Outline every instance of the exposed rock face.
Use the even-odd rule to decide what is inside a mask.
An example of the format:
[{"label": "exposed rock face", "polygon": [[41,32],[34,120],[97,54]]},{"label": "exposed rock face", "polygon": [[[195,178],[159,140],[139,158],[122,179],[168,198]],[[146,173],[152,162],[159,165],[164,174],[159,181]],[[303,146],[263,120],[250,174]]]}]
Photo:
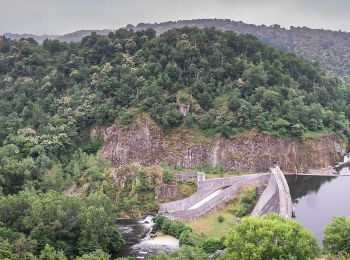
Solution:
[{"label": "exposed rock face", "polygon": [[[345,153],[346,144],[335,137],[330,135],[317,139],[308,139],[303,141],[293,138],[283,138],[255,133],[251,133],[232,140],[214,136],[210,137],[191,129],[178,129],[166,135],[150,121],[138,119],[127,129],[113,125],[104,129],[100,129],[104,136],[105,143],[101,151],[103,156],[116,164],[123,165],[137,162],[145,166],[155,165],[165,163],[173,166],[177,165],[187,168],[202,166],[216,167],[221,166],[227,169],[254,172],[265,171],[274,164],[278,164],[284,172],[304,172],[310,169],[324,168],[334,164],[340,160]],[[93,135],[98,130],[93,129]]]},{"label": "exposed rock face", "polygon": [[157,186],[155,190],[155,198],[158,200],[169,200],[178,198],[180,194],[179,186],[176,184],[171,185],[167,184],[164,184]]}]

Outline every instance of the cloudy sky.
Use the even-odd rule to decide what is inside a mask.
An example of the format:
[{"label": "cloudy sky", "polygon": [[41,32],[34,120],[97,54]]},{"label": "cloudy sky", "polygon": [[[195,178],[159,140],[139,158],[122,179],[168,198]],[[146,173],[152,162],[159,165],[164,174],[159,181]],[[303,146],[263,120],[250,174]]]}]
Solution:
[{"label": "cloudy sky", "polygon": [[226,18],[236,20],[241,20],[248,23],[272,25],[270,24],[280,24],[285,27],[293,26],[307,26],[313,28],[320,28],[350,31],[350,17],[348,13],[350,9],[350,0],[344,0],[0,0],[0,33],[9,32],[19,33],[52,34],[62,34],[82,29],[115,29],[130,24],[136,24],[140,22],[160,22],[172,20],[203,18]]}]

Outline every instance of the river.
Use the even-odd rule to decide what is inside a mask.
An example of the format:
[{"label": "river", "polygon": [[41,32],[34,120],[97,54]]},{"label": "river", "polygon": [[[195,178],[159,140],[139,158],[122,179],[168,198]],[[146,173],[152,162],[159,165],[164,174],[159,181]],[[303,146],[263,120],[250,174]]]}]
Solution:
[{"label": "river", "polygon": [[158,235],[155,237],[151,237],[152,229],[154,224],[152,220],[152,216],[147,216],[144,220],[128,219],[118,219],[117,222],[119,228],[127,244],[122,248],[122,250],[112,255],[113,258],[120,257],[128,257],[130,256],[136,259],[146,259],[148,256],[156,254],[159,252],[171,252],[179,248],[179,240],[171,236],[165,235]]},{"label": "river", "polygon": [[[290,189],[292,200],[295,205],[296,219],[301,222],[304,226],[310,230],[316,235],[318,243],[321,244],[324,237],[324,229],[325,225],[329,224],[334,216],[350,216],[350,208],[348,203],[348,199],[350,195],[350,176],[340,176],[336,177],[320,176],[303,176],[289,175],[291,176],[286,176]],[[340,172],[340,174],[350,174],[349,168],[343,168]]]}]

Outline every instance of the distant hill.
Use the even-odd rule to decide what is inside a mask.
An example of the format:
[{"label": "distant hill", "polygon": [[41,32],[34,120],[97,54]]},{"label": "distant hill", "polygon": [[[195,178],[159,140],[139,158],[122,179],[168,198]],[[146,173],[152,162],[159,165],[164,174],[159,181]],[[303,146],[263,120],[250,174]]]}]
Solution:
[{"label": "distant hill", "polygon": [[103,30],[82,30],[71,33],[65,34],[56,38],[56,39],[60,41],[73,42],[78,42],[84,37],[89,35],[93,32],[96,32],[97,34],[104,35],[109,35],[107,34],[113,31],[110,29],[105,29]]},{"label": "distant hill", "polygon": [[60,41],[71,42],[78,42],[84,37],[89,35],[93,32],[95,32],[98,34],[102,35],[106,35],[113,30],[108,29],[104,29],[102,30],[80,30],[75,32],[69,33],[62,35],[40,35],[28,34],[24,34],[4,33],[5,37],[15,40],[18,40],[22,38],[32,38],[36,40],[37,42],[42,43],[45,39],[49,39],[54,40],[56,39]]},{"label": "distant hill", "polygon": [[3,35],[7,38],[14,40],[18,40],[22,38],[32,38],[36,40],[37,42],[41,43],[46,39],[56,39],[56,38],[61,36],[57,35],[44,35],[26,34],[20,34],[10,33],[6,33]]},{"label": "distant hill", "polygon": [[186,26],[192,27],[207,28],[214,27],[218,29],[237,32],[243,34],[251,34],[257,37],[261,40],[282,50],[292,52],[296,54],[312,61],[317,62],[323,67],[334,74],[343,78],[350,82],[350,33],[346,32],[317,29],[312,29],[305,27],[290,27],[290,29],[283,28],[278,25],[269,26],[261,25],[247,24],[243,22],[238,22],[227,19],[198,19],[196,20],[182,20],[174,22],[170,21],[168,22],[151,24],[141,23],[136,26],[129,25],[126,27],[136,30],[141,30],[151,28],[155,30],[160,34],[172,28],[178,28]]}]

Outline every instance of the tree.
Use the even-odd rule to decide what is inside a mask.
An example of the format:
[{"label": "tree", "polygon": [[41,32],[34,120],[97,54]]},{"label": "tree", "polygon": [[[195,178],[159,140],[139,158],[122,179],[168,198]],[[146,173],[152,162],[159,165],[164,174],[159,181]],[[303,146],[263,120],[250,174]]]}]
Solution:
[{"label": "tree", "polygon": [[56,251],[53,247],[49,245],[45,245],[44,249],[41,252],[39,256],[39,260],[67,260],[67,259],[63,253],[62,251]]},{"label": "tree", "polygon": [[91,253],[85,254],[80,257],[76,258],[76,260],[108,260],[110,259],[110,255],[106,253],[101,250],[97,250],[92,252]]},{"label": "tree", "polygon": [[11,244],[6,240],[0,239],[0,259],[15,260],[19,259],[18,258],[18,256],[13,252]]},{"label": "tree", "polygon": [[207,254],[201,249],[199,248],[186,246],[182,246],[180,249],[172,253],[168,254],[162,253],[155,256],[152,256],[148,258],[151,260],[169,260],[173,259],[174,260],[208,260],[209,258]]},{"label": "tree", "polygon": [[[70,258],[75,256],[79,250],[81,254],[94,251],[98,249],[102,249],[106,252],[117,251],[124,245],[124,241],[115,223],[115,210],[111,201],[107,196],[97,194],[91,195],[85,198],[77,198],[65,196],[53,191],[49,191],[45,193],[40,193],[33,190],[21,191],[18,195],[12,195],[5,197],[0,197],[0,223],[3,223],[6,228],[11,228],[23,233],[32,241],[27,240],[26,244],[29,246],[35,240],[38,246],[38,250],[42,249],[44,254],[53,254],[52,249],[64,252]],[[14,240],[13,244],[18,246],[18,250],[23,247],[18,238],[11,238],[18,233],[13,234],[0,230],[0,238],[5,236]]]},{"label": "tree", "polygon": [[265,218],[255,217],[247,217],[242,219],[241,223],[236,225],[229,233],[226,239],[225,244],[227,248],[227,253],[226,257],[229,259],[265,260],[274,259],[312,259],[318,255],[319,249],[315,238],[313,234],[301,226],[298,222],[273,214],[268,214]]},{"label": "tree", "polygon": [[325,236],[323,242],[325,249],[329,252],[333,254],[337,254],[342,253],[350,254],[350,239],[349,241],[350,233],[350,218],[348,217],[334,217],[331,223],[327,225],[326,224],[325,231],[324,230]]}]

